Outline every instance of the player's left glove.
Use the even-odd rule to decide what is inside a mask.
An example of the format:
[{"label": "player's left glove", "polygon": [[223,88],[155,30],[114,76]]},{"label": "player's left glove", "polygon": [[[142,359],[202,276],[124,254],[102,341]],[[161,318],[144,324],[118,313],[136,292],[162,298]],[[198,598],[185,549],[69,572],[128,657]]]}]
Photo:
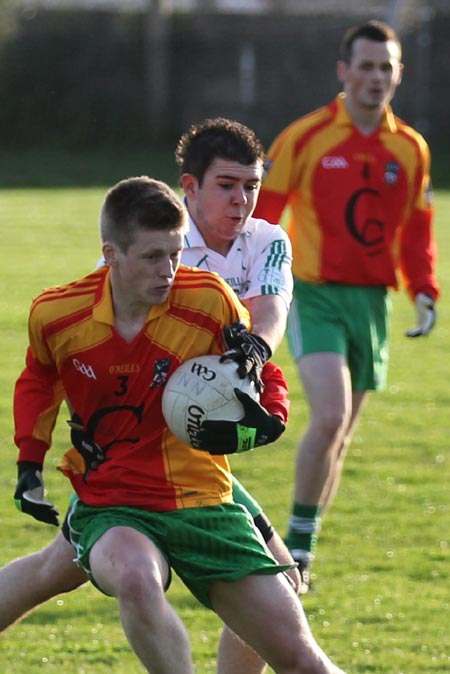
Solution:
[{"label": "player's left glove", "polygon": [[90,435],[83,425],[82,420],[78,414],[74,413],[70,421],[67,422],[71,429],[71,441],[76,450],[82,455],[86,465],[86,472],[84,477],[86,481],[90,472],[97,469],[99,465],[107,460],[105,452],[95,441]]},{"label": "player's left glove", "polygon": [[415,329],[411,329],[406,332],[406,336],[411,337],[425,336],[429,334],[435,324],[437,315],[433,298],[423,293],[418,293],[415,298],[415,303],[417,315],[417,326]]},{"label": "player's left glove", "polygon": [[279,417],[268,413],[261,405],[247,394],[235,388],[234,393],[244,408],[244,415],[238,422],[226,421],[204,421],[200,426],[197,436],[198,443],[197,448],[208,452],[212,455],[237,453],[247,451],[259,446],[265,445],[273,442],[285,431],[285,426]]},{"label": "player's left glove", "polygon": [[224,328],[223,333],[224,340],[228,348],[221,356],[220,361],[232,360],[238,363],[237,373],[241,379],[247,377],[254,382],[257,391],[261,392],[263,388],[261,377],[262,368],[272,355],[271,349],[261,337],[252,333],[248,333],[244,325],[240,322],[236,322],[231,325]]}]

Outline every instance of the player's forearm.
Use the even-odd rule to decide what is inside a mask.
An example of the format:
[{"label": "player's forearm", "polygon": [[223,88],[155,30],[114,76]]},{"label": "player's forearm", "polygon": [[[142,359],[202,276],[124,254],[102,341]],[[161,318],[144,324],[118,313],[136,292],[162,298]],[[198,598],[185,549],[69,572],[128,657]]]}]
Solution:
[{"label": "player's forearm", "polygon": [[252,323],[251,332],[261,337],[268,345],[273,353],[279,346],[285,333],[288,309],[283,299],[277,295],[267,295],[251,298],[245,302],[245,303],[250,312],[252,319]]},{"label": "player's forearm", "polygon": [[17,461],[31,461],[43,464],[45,455],[50,445],[51,432],[55,423],[57,412],[57,408],[52,412],[49,398],[44,395],[26,369],[19,378],[15,386],[13,409],[15,430],[14,441],[19,450]]},{"label": "player's forearm", "polygon": [[35,361],[29,349],[27,356],[27,366],[18,379],[15,385],[13,407],[14,414],[15,434],[14,440],[19,449],[19,461],[33,461],[42,463],[46,452],[50,445],[53,428],[55,424],[63,392],[56,371],[52,368],[43,368]]},{"label": "player's forearm", "polygon": [[48,444],[31,437],[21,437],[16,439],[16,443],[19,448],[19,453],[17,458],[17,462],[30,461],[43,465],[45,456],[48,449]]},{"label": "player's forearm", "polygon": [[439,287],[436,277],[436,268],[437,248],[432,229],[432,210],[427,211],[416,209],[411,215],[408,225],[403,230],[400,242],[400,266],[408,293],[413,301],[418,293],[422,292],[436,300],[439,296]]}]

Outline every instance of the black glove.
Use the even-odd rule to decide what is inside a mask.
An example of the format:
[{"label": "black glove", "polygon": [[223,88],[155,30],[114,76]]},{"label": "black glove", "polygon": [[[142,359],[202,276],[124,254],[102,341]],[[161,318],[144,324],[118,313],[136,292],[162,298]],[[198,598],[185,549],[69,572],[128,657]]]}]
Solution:
[{"label": "black glove", "polygon": [[238,422],[226,421],[205,421],[200,425],[197,436],[197,449],[208,451],[211,454],[229,454],[247,451],[259,446],[274,442],[285,431],[285,426],[279,417],[269,414],[260,404],[247,394],[235,388],[234,393],[244,408],[244,415]]},{"label": "black glove", "polygon": [[20,461],[18,464],[18,481],[14,495],[15,504],[18,510],[30,515],[40,521],[57,526],[59,525],[58,512],[55,508],[53,503],[44,500],[44,484],[42,476],[42,464],[36,462],[26,461]]},{"label": "black glove", "polygon": [[224,340],[228,348],[221,356],[220,361],[232,360],[239,364],[237,371],[240,378],[248,377],[251,381],[253,381],[258,392],[262,392],[264,387],[261,378],[262,368],[272,355],[271,349],[261,337],[252,333],[248,333],[244,325],[240,322],[236,322],[231,325],[224,328],[223,333]]},{"label": "black glove", "polygon": [[107,460],[105,452],[93,439],[83,425],[82,420],[78,414],[74,413],[70,421],[67,422],[71,429],[71,441],[76,450],[81,454],[86,464],[86,472],[83,479],[87,480],[90,472],[97,469],[99,465]]}]

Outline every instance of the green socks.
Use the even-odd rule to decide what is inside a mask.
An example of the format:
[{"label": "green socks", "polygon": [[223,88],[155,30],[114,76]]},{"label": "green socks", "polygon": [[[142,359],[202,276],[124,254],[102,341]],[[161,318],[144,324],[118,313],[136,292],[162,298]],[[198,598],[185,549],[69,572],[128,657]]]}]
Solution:
[{"label": "green socks", "polygon": [[295,551],[294,558],[301,557],[307,562],[312,561],[320,528],[321,520],[320,514],[322,509],[320,505],[304,505],[294,502],[292,513],[289,523],[289,529],[285,542],[290,551]]}]

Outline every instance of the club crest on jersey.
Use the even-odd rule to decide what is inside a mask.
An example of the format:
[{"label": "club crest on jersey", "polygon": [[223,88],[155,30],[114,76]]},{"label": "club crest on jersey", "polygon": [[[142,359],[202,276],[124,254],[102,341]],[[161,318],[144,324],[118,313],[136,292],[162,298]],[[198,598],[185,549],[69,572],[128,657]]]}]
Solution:
[{"label": "club crest on jersey", "polygon": [[400,167],[398,163],[394,162],[388,162],[385,171],[384,176],[384,180],[385,184],[392,185],[397,184]]},{"label": "club crest on jersey", "polygon": [[165,383],[167,379],[170,365],[170,358],[166,358],[155,361],[154,365],[152,381],[150,385],[150,388],[162,387]]}]

